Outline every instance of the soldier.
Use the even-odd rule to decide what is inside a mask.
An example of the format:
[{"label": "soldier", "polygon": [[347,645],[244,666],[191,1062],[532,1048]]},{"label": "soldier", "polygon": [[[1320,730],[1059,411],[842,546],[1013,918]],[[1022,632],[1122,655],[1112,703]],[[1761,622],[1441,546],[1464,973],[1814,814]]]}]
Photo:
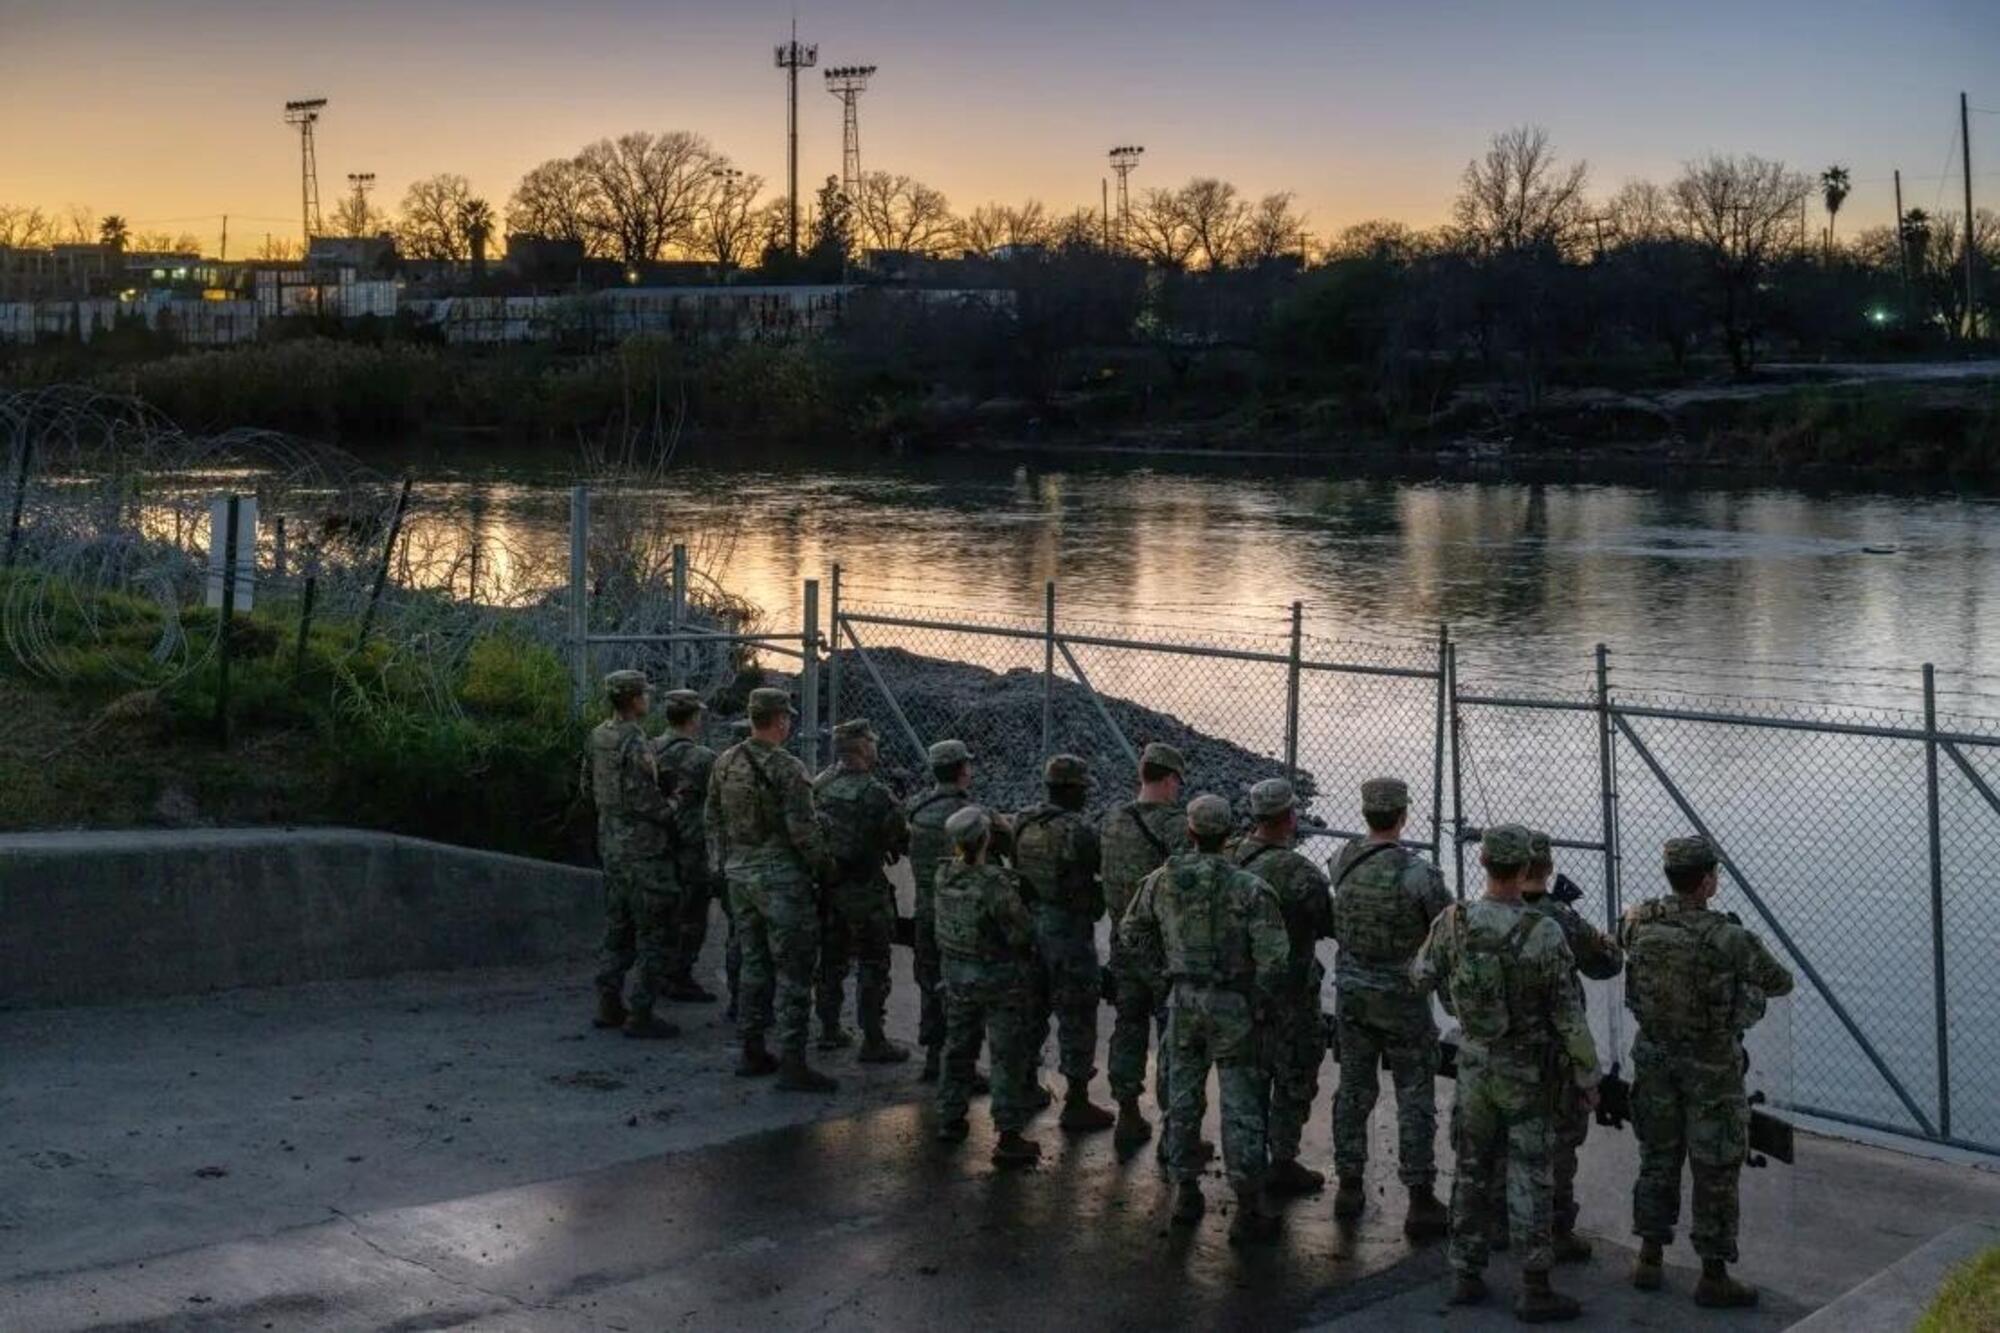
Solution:
[{"label": "soldier", "polygon": [[[621,1028],[629,1038],[663,1038],[678,1035],[679,1028],[652,1015],[655,996],[667,989],[674,963],[679,907],[674,871],[675,803],[662,788],[651,746],[641,723],[649,711],[646,675],[636,670],[620,670],[607,675],[603,684],[614,714],[591,732],[580,777],[581,792],[597,806],[600,855],[604,869],[607,920],[602,949],[603,966],[597,975],[598,1005],[594,1027]],[[622,996],[626,973],[637,965],[628,1008]]]},{"label": "soldier", "polygon": [[1737,1260],[1738,1176],[1747,1153],[1749,1116],[1742,1037],[1765,1013],[1767,998],[1790,994],[1795,978],[1734,915],[1711,911],[1708,904],[1718,890],[1719,851],[1705,836],[1675,838],[1664,844],[1665,871],[1672,893],[1628,908],[1618,934],[1626,955],[1626,1000],[1639,1025],[1633,1048],[1632,1122],[1640,1145],[1640,1170],[1633,1192],[1634,1230],[1643,1242],[1633,1275],[1634,1286],[1650,1291],[1662,1286],[1662,1252],[1678,1221],[1682,1161],[1686,1159],[1693,1179],[1691,1241],[1704,1266],[1693,1296],[1699,1306],[1742,1307],[1756,1304],[1757,1290],[1730,1277],[1726,1265]]},{"label": "soldier", "polygon": [[1124,966],[1121,922],[1142,880],[1175,854],[1188,850],[1185,814],[1180,802],[1185,764],[1180,751],[1163,743],[1147,743],[1140,755],[1140,786],[1135,800],[1106,812],[1100,827],[1102,883],[1111,924],[1109,967],[1116,996],[1116,1015],[1107,1053],[1109,1083],[1119,1109],[1114,1141],[1119,1148],[1142,1144],[1152,1132],[1138,1105],[1155,1024],[1160,1037],[1155,1077],[1155,1100],[1162,1110],[1168,1105],[1169,1054],[1165,1040],[1165,998],[1152,993],[1138,970]]},{"label": "soldier", "polygon": [[[656,742],[655,759],[663,778],[679,796],[677,803],[675,873],[682,901],[676,951],[667,998],[674,1001],[712,1003],[717,997],[698,982],[694,973],[707,937],[711,903],[716,896],[717,878],[707,856],[707,838],[703,823],[705,793],[716,754],[700,741],[702,719],[706,706],[697,692],[680,688],[663,695],[667,732]],[[732,1003],[736,987],[733,968],[730,979]]]},{"label": "soldier", "polygon": [[1097,834],[1082,813],[1088,795],[1089,773],[1083,760],[1067,753],[1048,759],[1044,771],[1047,800],[1014,818],[1013,827],[1014,866],[1028,883],[1035,914],[1037,945],[1041,960],[1042,1034],[1051,1016],[1057,1021],[1061,1071],[1067,1080],[1067,1096],[1058,1121],[1063,1129],[1080,1132],[1111,1128],[1115,1116],[1089,1101],[1089,1084],[1095,1073],[1097,1014],[1102,992],[1094,925],[1105,909],[1099,880],[1100,852]]},{"label": "soldier", "polygon": [[1378,778],[1362,783],[1362,812],[1369,831],[1366,838],[1348,843],[1330,867],[1334,896],[1334,935],[1339,947],[1336,965],[1337,1039],[1340,1072],[1335,1101],[1333,1131],[1338,1188],[1333,1211],[1338,1219],[1358,1218],[1365,1205],[1364,1171],[1368,1153],[1368,1124],[1378,1093],[1378,1068],[1386,1057],[1394,1080],[1399,1134],[1399,1176],[1410,1195],[1403,1231],[1413,1240],[1443,1235],[1449,1218],[1434,1192],[1435,1078],[1438,1065],[1436,1032],[1427,999],[1413,988],[1408,969],[1434,918],[1451,900],[1438,871],[1399,845],[1408,810],[1408,787],[1395,778]]},{"label": "soldier", "polygon": [[1038,960],[1033,920],[1023,897],[1025,883],[1017,873],[988,859],[994,824],[985,809],[968,804],[951,814],[944,829],[956,853],[937,873],[933,901],[937,944],[941,953],[947,1032],[944,1066],[937,1094],[939,1140],[957,1143],[967,1135],[966,1111],[973,1090],[974,1065],[982,1040],[990,1045],[993,1071],[991,1109],[999,1136],[992,1158],[998,1166],[1027,1166],[1039,1161],[1041,1146],[1022,1133],[1038,1106],[1031,1096]]},{"label": "soldier", "polygon": [[930,746],[927,755],[935,786],[911,798],[904,809],[910,836],[908,854],[914,885],[914,929],[913,968],[920,999],[919,1040],[926,1050],[921,1079],[927,1082],[939,1077],[940,1055],[946,1032],[940,983],[941,972],[932,901],[939,867],[949,860],[953,851],[944,828],[952,815],[971,804],[972,755],[962,741],[947,738]]},{"label": "soldier", "polygon": [[1276,1237],[1278,1226],[1266,1193],[1268,1085],[1259,1052],[1285,985],[1290,960],[1286,926],[1275,894],[1263,880],[1232,865],[1221,852],[1233,822],[1227,801],[1203,794],[1188,806],[1187,828],[1195,850],[1177,854],[1145,880],[1121,923],[1124,950],[1155,987],[1169,992],[1168,1037],[1173,1053],[1165,1139],[1177,1189],[1173,1223],[1194,1226],[1206,1209],[1198,1180],[1205,1158],[1198,1150],[1210,1066],[1216,1065],[1221,1090],[1223,1155],[1239,1204],[1230,1231],[1231,1242],[1265,1241]]},{"label": "soldier", "polygon": [[1521,902],[1530,858],[1530,832],[1517,824],[1486,829],[1480,853],[1488,884],[1483,898],[1448,905],[1434,922],[1410,972],[1420,994],[1436,990],[1462,1027],[1452,1128],[1456,1156],[1450,1252],[1456,1279],[1450,1302],[1470,1305],[1484,1300],[1494,1176],[1504,1159],[1506,1211],[1523,1268],[1523,1287],[1514,1311],[1524,1323],[1569,1320],[1581,1314],[1579,1302],[1552,1289],[1553,1117],[1558,1098],[1573,1092],[1594,1104],[1598,1075],[1596,1050],[1576,993],[1573,961],[1559,925]]},{"label": "soldier", "polygon": [[[741,1060],[736,1073],[747,1078],[778,1072],[778,1086],[785,1090],[831,1092],[837,1081],[810,1068],[805,1054],[818,929],[815,883],[832,869],[824,838],[813,811],[811,783],[802,764],[782,748],[791,733],[794,714],[786,691],[760,687],[749,694],[750,737],[724,751],[712,768],[705,813],[711,860],[723,868],[742,951]],[[782,1059],[773,1060],[764,1037],[774,1020],[773,1003]]]},{"label": "soldier", "polygon": [[895,912],[893,893],[883,867],[907,851],[910,831],[894,794],[874,774],[878,753],[878,738],[866,718],[841,722],[832,732],[836,763],[814,781],[814,797],[835,866],[834,877],[825,887],[818,993],[821,1050],[841,1049],[853,1040],[840,1024],[845,980],[851,954],[857,966],[856,1010],[864,1041],[858,1057],[862,1063],[898,1063],[908,1059],[908,1048],[888,1039],[883,1030],[884,1011],[891,985],[890,958]]},{"label": "soldier", "polygon": [[1320,1015],[1320,995],[1324,972],[1316,956],[1316,942],[1332,935],[1332,904],[1326,875],[1294,849],[1298,825],[1295,794],[1290,781],[1270,779],[1255,784],[1248,795],[1254,827],[1235,847],[1232,860],[1270,885],[1277,897],[1289,938],[1289,967],[1273,1012],[1267,1051],[1271,1082],[1268,1133],[1271,1164],[1266,1186],[1274,1196],[1287,1197],[1317,1192],[1325,1186],[1325,1175],[1301,1166],[1297,1160],[1301,1132],[1317,1093],[1319,1069],[1325,1055],[1325,1037]]}]

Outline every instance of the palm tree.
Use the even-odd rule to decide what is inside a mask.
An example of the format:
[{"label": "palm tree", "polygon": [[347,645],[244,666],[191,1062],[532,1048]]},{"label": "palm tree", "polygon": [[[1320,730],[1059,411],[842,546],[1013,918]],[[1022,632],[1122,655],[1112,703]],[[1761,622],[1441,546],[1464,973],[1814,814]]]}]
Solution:
[{"label": "palm tree", "polygon": [[100,222],[98,230],[100,244],[116,253],[122,253],[130,240],[129,226],[121,215],[108,215]]},{"label": "palm tree", "polygon": [[470,252],[475,276],[483,276],[487,244],[495,228],[495,216],[489,203],[482,198],[475,197],[467,200],[460,210],[459,222]]},{"label": "palm tree", "polygon": [[1829,219],[1826,234],[1826,259],[1830,264],[1831,260],[1835,217],[1851,189],[1849,172],[1846,167],[1837,164],[1829,167],[1821,173],[1820,182],[1823,201]]}]

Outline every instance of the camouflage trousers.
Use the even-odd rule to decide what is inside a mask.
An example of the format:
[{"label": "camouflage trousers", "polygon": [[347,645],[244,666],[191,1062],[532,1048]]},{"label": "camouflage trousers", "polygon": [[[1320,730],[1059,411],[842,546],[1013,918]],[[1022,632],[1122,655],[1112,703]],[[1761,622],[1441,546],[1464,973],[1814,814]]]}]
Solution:
[{"label": "camouflage trousers", "polygon": [[1158,1059],[1155,1075],[1155,1099],[1163,1111],[1169,1103],[1169,1056],[1165,996],[1157,991],[1123,955],[1115,924],[1111,936],[1109,965],[1117,986],[1116,1014],[1107,1050],[1108,1078],[1113,1096],[1120,1100],[1136,1099],[1143,1093],[1147,1058],[1158,1035]]},{"label": "camouflage trousers", "polygon": [[596,984],[599,992],[617,997],[623,992],[628,971],[634,972],[629,1003],[633,1011],[646,1014],[671,983],[676,954],[680,906],[671,862],[664,859],[608,860],[605,867],[606,923]]},{"label": "camouflage trousers", "polygon": [[[1523,1079],[1482,1067],[1461,1055],[1451,1120],[1456,1166],[1451,1203],[1450,1260],[1455,1271],[1477,1273],[1486,1266],[1490,1237],[1505,1223],[1510,1223],[1511,1245],[1524,1270],[1548,1269],[1553,1263],[1553,1124],[1549,1113],[1550,1093],[1542,1081]],[[1497,1202],[1504,1199],[1504,1217],[1491,1215]]]},{"label": "camouflage trousers", "polygon": [[1176,1181],[1198,1180],[1205,1162],[1197,1150],[1207,1109],[1206,1087],[1211,1065],[1216,1068],[1221,1097],[1221,1137],[1224,1163],[1231,1183],[1240,1191],[1261,1184],[1268,1166],[1269,1079],[1258,1054],[1258,1031],[1249,999],[1237,991],[1182,981],[1172,984],[1166,1042],[1173,1052],[1165,1133],[1168,1165]]},{"label": "camouflage trousers", "polygon": [[1265,1046],[1271,1083],[1268,1134],[1270,1159],[1275,1162],[1296,1160],[1302,1131],[1317,1095],[1320,1068],[1325,1055],[1325,1037],[1320,1015],[1318,989],[1285,995],[1275,1007]]},{"label": "camouflage trousers", "polygon": [[1037,1023],[1033,976],[1028,968],[997,968],[979,964],[946,962],[942,993],[946,1033],[936,1105],[941,1122],[965,1119],[972,1091],[976,1062],[983,1041],[988,1046],[991,1075],[991,1110],[996,1129],[1005,1133],[1024,1129],[1038,1108],[1032,1099],[1034,1044]]},{"label": "camouflage trousers", "polygon": [[1673,1050],[1642,1038],[1634,1047],[1634,1077],[1631,1094],[1632,1125],[1640,1146],[1640,1166],[1633,1194],[1634,1233],[1642,1238],[1670,1243],[1678,1220],[1683,1160],[1692,1175],[1692,1223],[1689,1240],[1700,1257],[1735,1262],[1738,1258],[1738,1177],[1747,1152],[1749,1109],[1735,1047],[1697,1052]]},{"label": "camouflage trousers", "polygon": [[943,982],[941,959],[935,932],[935,917],[920,897],[914,921],[913,972],[919,995],[919,1042],[926,1047],[940,1046],[946,1040],[947,1028],[942,986]]},{"label": "camouflage trousers", "polygon": [[1052,1019],[1057,1027],[1060,1071],[1072,1083],[1087,1084],[1096,1074],[1097,1019],[1102,990],[1093,922],[1080,913],[1045,905],[1035,910],[1035,933],[1040,968],[1037,997],[1040,1020],[1037,1027],[1035,1049],[1040,1051]]},{"label": "camouflage trousers", "polygon": [[729,888],[741,962],[738,1020],[740,1036],[746,1041],[760,1039],[773,1027],[782,1052],[803,1054],[807,1042],[814,970],[818,952],[818,912],[815,886],[801,872],[779,871],[753,875],[730,875]]},{"label": "camouflage trousers", "polygon": [[[1558,1091],[1552,1120],[1551,1160],[1554,1230],[1559,1234],[1574,1231],[1579,1212],[1575,1190],[1580,1148],[1586,1140],[1591,1120],[1591,1110],[1582,1093],[1572,1085]],[[1497,1171],[1492,1182],[1493,1191],[1489,1213],[1497,1228],[1505,1219],[1505,1175]]]},{"label": "camouflage trousers", "polygon": [[705,868],[683,865],[676,874],[681,896],[673,975],[677,983],[691,982],[708,934],[711,904],[717,896],[714,882]]},{"label": "camouflage trousers", "polygon": [[1363,1175],[1368,1156],[1369,1121],[1379,1093],[1379,1070],[1386,1057],[1395,1087],[1398,1125],[1399,1178],[1407,1187],[1425,1189],[1435,1185],[1435,1164],[1437,1039],[1427,1000],[1412,993],[1342,989],[1338,994],[1338,1045],[1339,1081],[1334,1102],[1333,1134],[1336,1172],[1343,1177]]},{"label": "camouflage trousers", "polygon": [[835,885],[826,890],[816,987],[818,1015],[823,1028],[838,1027],[843,1007],[846,977],[851,967],[856,971],[856,1019],[864,1032],[879,1032],[891,986],[890,966],[895,914],[891,888],[878,880]]}]

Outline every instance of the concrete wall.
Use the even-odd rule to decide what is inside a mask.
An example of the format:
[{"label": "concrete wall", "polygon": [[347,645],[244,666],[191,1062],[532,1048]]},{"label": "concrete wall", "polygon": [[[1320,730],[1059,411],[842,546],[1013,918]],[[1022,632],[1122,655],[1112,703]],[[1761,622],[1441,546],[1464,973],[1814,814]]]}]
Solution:
[{"label": "concrete wall", "polygon": [[0,1007],[104,1003],[228,988],[538,961],[585,952],[602,925],[602,877],[594,871],[371,832],[275,829],[50,833],[0,836]]}]

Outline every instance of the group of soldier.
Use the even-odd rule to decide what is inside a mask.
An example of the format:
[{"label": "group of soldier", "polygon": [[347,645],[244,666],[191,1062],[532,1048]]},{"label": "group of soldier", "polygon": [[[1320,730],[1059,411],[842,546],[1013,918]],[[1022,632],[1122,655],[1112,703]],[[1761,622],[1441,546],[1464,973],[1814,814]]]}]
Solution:
[{"label": "group of soldier", "polygon": [[[606,678],[613,716],[591,734],[583,782],[598,811],[608,922],[596,1022],[638,1038],[674,1035],[654,1003],[716,999],[693,976],[713,897],[725,893],[731,1002],[742,1046],[737,1073],[803,1092],[836,1087],[807,1057],[815,1002],[822,1051],[853,1044],[841,1022],[847,971],[854,970],[861,1062],[896,1063],[912,1054],[883,1031],[897,910],[884,866],[906,856],[915,881],[914,951],[925,1081],[936,1080],[936,1137],[962,1141],[987,1050],[997,1166],[1032,1166],[1042,1151],[1027,1129],[1054,1100],[1036,1070],[1052,1026],[1065,1087],[1057,1125],[1070,1133],[1110,1129],[1122,1150],[1153,1137],[1140,1103],[1149,1055],[1163,1119],[1158,1154],[1176,1183],[1173,1222],[1193,1227],[1206,1211],[1199,1177],[1215,1149],[1201,1137],[1211,1067],[1220,1090],[1221,1156],[1237,1200],[1230,1240],[1249,1244],[1278,1234],[1277,1199],[1321,1191],[1326,1179],[1298,1159],[1329,1044],[1341,1070],[1333,1108],[1334,1216],[1348,1222],[1367,1210],[1368,1127],[1384,1065],[1394,1086],[1405,1233],[1417,1241],[1448,1235],[1456,1304],[1482,1302],[1489,1251],[1512,1247],[1524,1273],[1515,1313],[1528,1323],[1574,1318],[1580,1307],[1549,1284],[1552,1266],[1591,1257],[1577,1226],[1576,1170],[1601,1075],[1579,978],[1625,975],[1625,1001],[1637,1020],[1631,1100],[1641,1160],[1633,1195],[1634,1286],[1662,1286],[1662,1253],[1678,1222],[1683,1162],[1693,1175],[1692,1242],[1704,1265],[1694,1299],[1711,1307],[1754,1304],[1756,1291],[1736,1280],[1737,1177],[1748,1150],[1742,1036],[1793,980],[1750,930],[1711,908],[1720,853],[1701,836],[1668,841],[1663,866],[1670,892],[1629,909],[1612,939],[1557,896],[1550,838],[1512,823],[1482,833],[1483,895],[1455,902],[1438,871],[1403,842],[1409,791],[1393,777],[1361,785],[1365,835],[1348,841],[1324,872],[1300,851],[1299,807],[1291,783],[1271,778],[1249,789],[1246,822],[1217,794],[1183,801],[1184,757],[1168,744],[1144,746],[1135,798],[1091,819],[1088,765],[1067,754],[1046,761],[1042,803],[1007,816],[973,798],[974,755],[957,739],[929,747],[932,786],[899,803],[875,772],[878,741],[866,720],[833,728],[834,765],[814,779],[785,748],[796,715],[784,690],[750,692],[747,737],[718,756],[699,743],[704,702],[688,690],[665,694],[667,731],[650,739],[646,677],[628,670]],[[1458,1021],[1450,1209],[1435,1194],[1435,1081],[1442,1064],[1432,996]],[[1106,1071],[1115,1111],[1092,1103],[1100,1003],[1115,1004]],[[1322,1020],[1319,939],[1336,942],[1335,1020]],[[1098,958],[1096,924],[1109,915],[1109,959]]]}]

